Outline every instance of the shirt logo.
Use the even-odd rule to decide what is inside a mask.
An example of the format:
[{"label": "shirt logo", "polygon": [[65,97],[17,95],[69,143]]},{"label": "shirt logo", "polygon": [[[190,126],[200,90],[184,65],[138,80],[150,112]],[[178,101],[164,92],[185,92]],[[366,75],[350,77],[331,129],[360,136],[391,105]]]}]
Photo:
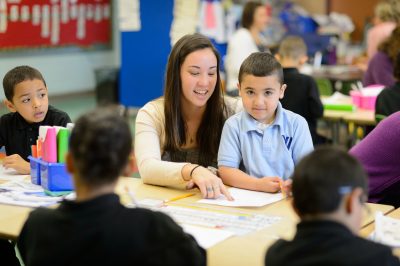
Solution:
[{"label": "shirt logo", "polygon": [[289,150],[290,150],[291,142],[292,144],[293,137],[286,136],[282,135],[283,138],[286,146],[288,149]]}]

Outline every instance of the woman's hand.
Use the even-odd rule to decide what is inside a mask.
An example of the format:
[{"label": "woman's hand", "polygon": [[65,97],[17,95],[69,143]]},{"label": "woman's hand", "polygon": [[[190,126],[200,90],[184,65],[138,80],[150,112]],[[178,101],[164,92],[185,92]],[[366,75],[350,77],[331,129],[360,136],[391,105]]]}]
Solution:
[{"label": "woman's hand", "polygon": [[205,167],[199,166],[194,169],[191,176],[192,178],[187,185],[187,189],[190,189],[196,186],[199,188],[203,198],[218,198],[222,194],[229,200],[233,200],[229,192],[226,188],[221,179]]}]

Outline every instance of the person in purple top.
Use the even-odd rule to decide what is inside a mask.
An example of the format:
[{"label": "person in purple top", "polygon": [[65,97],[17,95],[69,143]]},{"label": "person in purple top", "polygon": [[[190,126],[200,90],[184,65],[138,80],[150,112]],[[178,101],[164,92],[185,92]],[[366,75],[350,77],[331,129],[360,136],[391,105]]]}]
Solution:
[{"label": "person in purple top", "polygon": [[393,205],[397,208],[400,206],[400,111],[391,115],[380,122],[373,131],[372,131],[360,142],[351,149],[349,153],[358,158],[367,172],[369,177],[369,202]]},{"label": "person in purple top", "polygon": [[384,85],[387,87],[394,85],[395,79],[393,75],[393,65],[396,60],[398,52],[400,49],[400,26],[397,26],[393,31],[390,37],[380,44],[378,48],[378,52],[370,59],[368,66],[363,79],[363,85],[366,86],[376,84]]}]

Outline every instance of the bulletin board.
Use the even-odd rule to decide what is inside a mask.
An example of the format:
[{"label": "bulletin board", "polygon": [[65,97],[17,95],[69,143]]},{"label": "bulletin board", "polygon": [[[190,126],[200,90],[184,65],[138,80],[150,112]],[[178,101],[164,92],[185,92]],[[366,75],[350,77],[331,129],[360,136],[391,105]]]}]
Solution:
[{"label": "bulletin board", "polygon": [[170,31],[173,18],[173,10],[174,0],[140,0],[140,8],[141,30],[133,32],[126,31],[121,32],[121,64],[119,90],[120,103],[129,107],[140,107],[149,101],[163,95],[164,75],[168,57],[171,47]]},{"label": "bulletin board", "polygon": [[5,0],[0,0],[0,51],[19,49],[24,49],[54,47],[61,47],[76,46],[89,48],[94,46],[111,45],[111,40],[112,12],[111,0],[21,0],[17,1]]}]

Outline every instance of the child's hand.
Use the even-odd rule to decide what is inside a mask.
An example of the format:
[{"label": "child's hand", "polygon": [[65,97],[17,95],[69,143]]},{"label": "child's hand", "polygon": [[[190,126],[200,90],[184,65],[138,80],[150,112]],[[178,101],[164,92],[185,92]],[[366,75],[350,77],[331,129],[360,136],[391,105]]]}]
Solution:
[{"label": "child's hand", "polygon": [[261,191],[268,192],[272,193],[277,192],[280,190],[280,185],[281,179],[278,177],[264,177],[260,179],[259,180],[259,190]]},{"label": "child's hand", "polygon": [[23,174],[29,174],[30,172],[30,166],[29,162],[25,161],[21,156],[17,154],[12,154],[14,155],[6,156],[3,160],[3,165],[6,169],[9,168],[15,169],[18,173]]},{"label": "child's hand", "polygon": [[289,180],[281,181],[281,187],[282,193],[285,195],[291,195],[292,187],[292,181],[291,179],[287,179]]}]

